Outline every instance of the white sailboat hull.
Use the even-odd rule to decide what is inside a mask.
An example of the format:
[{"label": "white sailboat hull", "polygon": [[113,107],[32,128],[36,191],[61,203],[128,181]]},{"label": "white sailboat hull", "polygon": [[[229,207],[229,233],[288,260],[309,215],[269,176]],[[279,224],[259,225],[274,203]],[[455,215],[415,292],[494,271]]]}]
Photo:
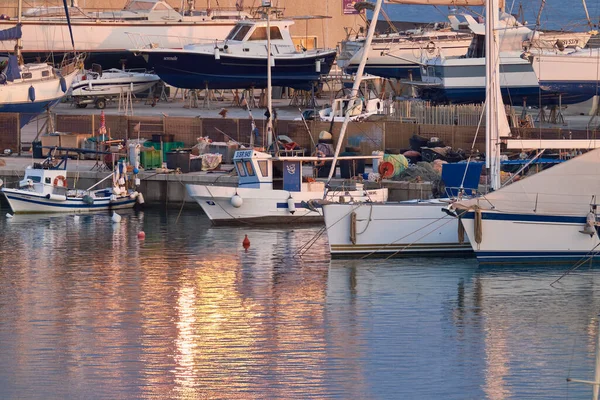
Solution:
[{"label": "white sailboat hull", "polygon": [[[285,190],[275,190],[196,185],[186,185],[189,194],[201,207],[214,224],[233,224],[247,222],[258,224],[266,224],[286,222],[301,223],[314,223],[323,221],[322,209],[315,205],[312,210],[308,205],[309,201],[323,198],[323,190],[313,190],[298,192],[292,192]],[[387,189],[368,190],[339,192],[329,192],[327,199],[331,201],[339,201],[341,196],[347,201],[384,201],[387,197]],[[242,204],[239,208],[232,205],[231,198],[236,194],[242,198]],[[291,212],[288,201],[289,197],[293,199],[295,210]]]},{"label": "white sailboat hull", "polygon": [[137,201],[127,196],[118,196],[116,200],[111,200],[110,196],[102,198],[95,198],[93,204],[86,204],[81,197],[66,197],[64,201],[48,199],[45,195],[27,190],[2,188],[2,191],[6,198],[14,214],[35,213],[79,213],[132,208]]},{"label": "white sailboat hull", "polygon": [[580,232],[585,228],[586,215],[567,215],[524,213],[520,214],[491,211],[482,211],[482,239],[480,244],[475,241],[474,221],[472,212],[460,219],[470,240],[478,260],[482,263],[538,263],[550,261],[558,262],[565,261],[576,261],[592,256],[591,252],[600,242],[597,231],[591,235]]},{"label": "white sailboat hull", "polygon": [[[438,200],[429,201],[412,201],[396,203],[334,204],[323,205],[323,209],[331,254],[335,257],[358,255],[391,255],[406,256],[423,255],[432,256],[468,254],[473,252],[469,243],[459,243],[458,232],[458,220],[445,214],[441,209],[448,203]],[[356,213],[355,242],[351,240],[352,213]]]}]

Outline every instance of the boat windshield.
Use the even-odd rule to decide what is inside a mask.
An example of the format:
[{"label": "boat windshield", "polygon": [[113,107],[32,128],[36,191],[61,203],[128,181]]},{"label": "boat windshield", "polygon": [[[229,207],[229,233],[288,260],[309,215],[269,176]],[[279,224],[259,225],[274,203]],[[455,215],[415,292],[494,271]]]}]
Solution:
[{"label": "boat windshield", "polygon": [[242,24],[238,24],[232,29],[228,35],[225,40],[234,40],[239,41],[243,40],[243,39],[251,28],[251,26],[250,25]]},{"label": "boat windshield", "polygon": [[[257,40],[267,40],[267,32],[266,27],[257,27],[251,35],[248,40],[250,41]],[[283,39],[282,35],[278,27],[270,27],[270,38],[273,40],[279,40]]]}]

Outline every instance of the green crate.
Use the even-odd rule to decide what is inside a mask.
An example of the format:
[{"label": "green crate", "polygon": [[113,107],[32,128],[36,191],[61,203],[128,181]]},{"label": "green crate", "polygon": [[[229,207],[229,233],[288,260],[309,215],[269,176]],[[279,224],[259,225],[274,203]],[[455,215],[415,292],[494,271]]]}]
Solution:
[{"label": "green crate", "polygon": [[140,163],[143,169],[151,169],[160,168],[162,165],[162,159],[160,150],[153,149],[153,150],[140,151]]},{"label": "green crate", "polygon": [[[179,149],[183,149],[185,145],[184,142],[164,142],[162,143],[163,155],[163,160],[166,160],[166,153],[170,151],[173,151]],[[145,148],[146,147],[152,147],[157,150],[161,150],[161,143],[159,142],[148,142],[148,141],[144,143]]]}]

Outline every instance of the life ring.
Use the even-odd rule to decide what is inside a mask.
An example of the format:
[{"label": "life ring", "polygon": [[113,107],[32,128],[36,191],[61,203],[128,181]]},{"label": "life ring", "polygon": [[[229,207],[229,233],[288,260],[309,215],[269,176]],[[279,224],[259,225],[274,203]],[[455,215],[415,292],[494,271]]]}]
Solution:
[{"label": "life ring", "polygon": [[[54,186],[59,187],[67,187],[67,181],[65,177],[66,176],[58,175],[60,176],[56,176],[53,182]],[[59,184],[60,181],[60,186]]]},{"label": "life ring", "polygon": [[[320,158],[321,157],[326,157],[326,154],[322,151],[321,150],[318,150],[315,152],[315,156]],[[320,160],[322,161],[314,161],[314,166],[319,167],[321,167],[325,165],[325,160]]]},{"label": "life ring", "polygon": [[432,41],[431,41],[426,45],[425,49],[431,54],[433,54],[435,52],[436,46],[434,42]]}]

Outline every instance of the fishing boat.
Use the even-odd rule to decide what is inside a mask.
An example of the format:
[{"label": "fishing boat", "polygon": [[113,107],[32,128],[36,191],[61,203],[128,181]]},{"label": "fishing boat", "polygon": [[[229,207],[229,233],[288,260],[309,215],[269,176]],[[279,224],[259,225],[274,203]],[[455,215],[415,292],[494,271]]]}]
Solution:
[{"label": "fishing boat", "polygon": [[71,95],[76,105],[80,108],[85,108],[89,102],[95,102],[98,108],[104,108],[98,106],[98,100],[103,99],[105,104],[106,99],[126,95],[127,93],[134,94],[144,92],[148,90],[157,83],[160,79],[157,75],[144,72],[126,71],[112,68],[107,70],[102,70],[100,66],[95,64],[92,69],[84,72],[77,81],[73,83]]},{"label": "fishing boat", "polygon": [[[465,162],[459,179],[452,197],[440,199],[364,204],[324,204],[323,209],[330,250],[333,257],[372,256],[409,256],[420,255],[439,256],[464,255],[472,252],[472,247],[459,236],[459,222],[441,210],[464,196],[472,196],[477,189],[482,166]],[[487,23],[486,27],[486,62],[490,67],[487,71],[485,84],[489,94],[486,103],[486,161],[490,170],[492,188],[499,187],[499,166],[491,162],[499,159],[498,135],[510,133],[504,109],[498,99],[500,98],[498,60],[498,35],[495,29],[497,18],[497,1],[490,1],[486,6]]]},{"label": "fishing boat", "polygon": [[[82,58],[76,55],[73,59],[63,61],[59,69],[46,63],[23,63],[21,58],[22,38],[22,27],[19,22],[16,26],[0,32],[0,43],[7,42],[16,43],[15,54],[10,54],[4,64],[0,78],[0,112],[13,113],[20,113],[20,123],[22,127],[35,116],[57,104],[65,95],[79,71]],[[19,0],[20,7],[23,0]]]},{"label": "fishing boat", "polygon": [[[88,11],[78,6],[76,1],[72,1],[72,6],[68,8],[73,35],[78,38],[78,51],[86,53],[85,67],[90,68],[93,63],[101,64],[106,68],[122,68],[124,64],[129,68],[145,68],[144,60],[135,56],[126,49],[131,46],[131,39],[127,35],[151,34],[154,41],[165,47],[179,48],[200,38],[222,40],[239,19],[251,18],[249,14],[243,11],[229,10],[208,7],[204,10],[196,10],[194,6],[195,1],[188,1],[186,10],[180,12],[172,8],[168,2],[160,0],[130,0],[122,10]],[[21,20],[23,31],[23,56],[27,62],[52,58],[61,57],[72,50],[69,43],[64,38],[69,38],[69,25],[63,7],[40,7],[31,8],[23,13]],[[7,29],[17,25],[14,20],[0,20],[0,29]]]},{"label": "fishing boat", "polygon": [[[328,74],[336,56],[336,50],[320,49],[297,49],[292,40],[289,28],[295,21],[278,19],[269,22],[263,20],[240,20],[223,41],[213,41],[209,43],[188,45],[181,49],[156,48],[158,47],[134,49],[132,51],[143,56],[147,60],[148,64],[162,80],[172,86],[190,89],[207,89],[267,88],[267,57],[272,54],[271,63],[272,85],[307,90],[311,90],[323,74]],[[271,53],[267,54],[267,24],[269,24]]]},{"label": "fishing boat", "polygon": [[[26,168],[24,177],[19,183],[18,188],[10,188],[2,187],[1,191],[6,198],[13,213],[17,214],[28,213],[78,213],[131,208],[138,202],[143,204],[143,196],[135,190],[133,182],[128,179],[125,165],[121,163],[117,165],[113,173],[86,190],[68,189],[67,166],[69,152],[73,153],[73,149],[54,148],[43,163],[36,163]],[[105,189],[93,189],[108,178],[113,178],[113,186]],[[63,159],[58,161],[51,155],[53,150],[64,151]],[[86,150],[77,149],[80,154]]]},{"label": "fishing boat", "polygon": [[[335,166],[335,159],[331,157],[288,155],[274,155],[251,148],[236,151],[233,161],[239,180],[237,187],[231,187],[212,185],[186,185],[188,193],[202,208],[214,224],[228,224],[251,223],[255,224],[284,223],[297,224],[323,221],[322,212],[318,200],[325,198],[330,201],[355,202],[382,201],[387,199],[387,188],[367,189],[362,183],[355,181],[351,186],[334,189],[328,183],[316,181],[312,176],[303,177],[303,165],[309,164],[312,170],[313,163],[321,164],[331,160]],[[270,51],[267,55],[268,61],[263,65],[267,70],[267,114],[272,116],[271,95],[271,68]],[[354,80],[351,102],[355,101],[362,78],[362,70]],[[270,117],[267,124],[268,137],[272,143],[272,122]],[[352,156],[341,159],[364,159],[373,157]],[[345,131],[349,118],[348,112],[341,130]],[[270,47],[270,30],[266,30],[268,47]],[[267,10],[267,24],[269,24],[269,14]],[[277,179],[275,173],[282,178]],[[370,31],[371,38],[374,33]]]}]

